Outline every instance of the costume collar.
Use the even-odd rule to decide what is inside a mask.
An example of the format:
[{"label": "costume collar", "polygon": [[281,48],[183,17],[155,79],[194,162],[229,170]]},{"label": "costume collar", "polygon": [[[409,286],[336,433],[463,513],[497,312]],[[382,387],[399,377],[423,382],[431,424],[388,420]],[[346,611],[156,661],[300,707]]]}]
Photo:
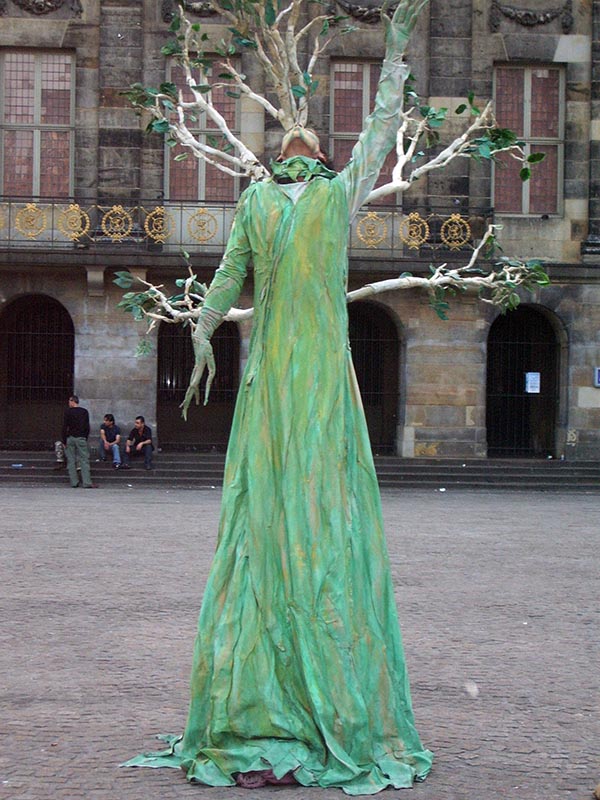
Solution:
[{"label": "costume collar", "polygon": [[330,180],[336,177],[336,173],[325,166],[322,162],[317,159],[305,156],[294,156],[281,162],[276,161],[272,161],[271,164],[273,179],[278,182],[288,182],[307,181],[314,177],[323,177]]}]

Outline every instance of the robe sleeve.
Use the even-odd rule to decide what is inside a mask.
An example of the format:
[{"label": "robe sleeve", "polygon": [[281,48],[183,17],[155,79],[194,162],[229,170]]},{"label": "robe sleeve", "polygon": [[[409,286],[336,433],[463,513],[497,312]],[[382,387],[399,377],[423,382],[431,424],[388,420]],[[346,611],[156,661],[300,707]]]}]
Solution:
[{"label": "robe sleeve", "polygon": [[351,159],[339,176],[344,185],[348,201],[350,220],[353,218],[373,188],[386,157],[394,145],[400,122],[400,112],[402,107],[404,82],[409,72],[408,65],[385,59],[383,64],[373,111],[367,118],[363,129],[356,144],[352,150]]},{"label": "robe sleeve", "polygon": [[239,297],[246,275],[252,252],[250,242],[245,227],[245,207],[248,196],[247,191],[240,197],[224,255],[210,285],[203,306],[224,315],[227,313]]}]

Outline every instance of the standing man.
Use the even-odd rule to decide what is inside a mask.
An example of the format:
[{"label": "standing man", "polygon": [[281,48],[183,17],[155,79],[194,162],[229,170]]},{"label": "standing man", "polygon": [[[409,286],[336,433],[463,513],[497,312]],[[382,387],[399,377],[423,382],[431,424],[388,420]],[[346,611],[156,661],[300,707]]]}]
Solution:
[{"label": "standing man", "polygon": [[130,457],[135,456],[143,455],[145,470],[153,470],[152,457],[152,453],[153,449],[151,428],[145,424],[145,419],[142,415],[135,417],[134,427],[130,432],[126,444],[123,459],[122,469],[130,469],[129,465]]},{"label": "standing man", "polygon": [[83,488],[93,488],[91,480],[88,445],[87,441],[90,430],[89,415],[87,409],[79,407],[79,398],[74,395],[69,398],[69,406],[64,415],[62,440],[66,447],[66,454],[69,477],[72,488],[77,488],[79,484],[77,472],[77,461],[79,461]]}]

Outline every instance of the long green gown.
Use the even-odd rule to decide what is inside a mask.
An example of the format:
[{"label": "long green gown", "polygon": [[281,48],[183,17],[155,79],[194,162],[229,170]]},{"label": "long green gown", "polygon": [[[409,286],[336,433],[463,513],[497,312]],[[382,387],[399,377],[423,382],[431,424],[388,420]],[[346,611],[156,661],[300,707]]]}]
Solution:
[{"label": "long green gown", "polygon": [[348,223],[372,187],[385,156],[395,140],[401,67],[385,61],[374,112],[368,119],[349,165],[332,179],[313,177],[297,195],[271,180],[253,184],[242,194],[224,258],[207,295],[206,306],[224,313],[237,299],[250,261],[253,265],[255,314],[249,356],[238,397],[227,456],[218,542],[200,613],[191,680],[191,703],[185,732],[165,752],[136,757],[129,765],[182,766],[189,779],[213,786],[233,785],[235,773],[272,768],[277,778],[292,770],[298,783],[308,786],[340,787],[350,795],[372,794],[386,787],[408,787],[428,774],[433,754],[423,748],[415,728],[382,522],[379,491],[361,401],[349,350],[346,294]]}]

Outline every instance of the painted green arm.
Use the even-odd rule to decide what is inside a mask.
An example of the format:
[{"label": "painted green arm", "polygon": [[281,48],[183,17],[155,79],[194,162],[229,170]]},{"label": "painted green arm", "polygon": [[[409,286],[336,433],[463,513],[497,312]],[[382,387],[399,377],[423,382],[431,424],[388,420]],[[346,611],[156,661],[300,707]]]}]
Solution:
[{"label": "painted green arm", "polygon": [[241,219],[241,213],[245,200],[244,195],[240,198],[224,255],[207,292],[202,309],[192,333],[192,340],[194,349],[195,363],[184,399],[180,406],[183,418],[187,421],[187,412],[193,398],[199,405],[199,385],[205,370],[208,369],[208,373],[205,391],[204,404],[208,402],[209,393],[216,370],[214,355],[210,339],[225,315],[234,304],[239,296],[247,273],[247,268],[251,255],[251,247]]},{"label": "painted green arm", "polygon": [[419,15],[428,0],[401,0],[391,20],[383,13],[386,50],[373,111],[367,119],[358,141],[353,149],[350,162],[339,175],[345,185],[351,221],[373,188],[386,158],[396,141],[403,102],[404,83],[409,73],[409,67],[403,61],[403,55]]}]

